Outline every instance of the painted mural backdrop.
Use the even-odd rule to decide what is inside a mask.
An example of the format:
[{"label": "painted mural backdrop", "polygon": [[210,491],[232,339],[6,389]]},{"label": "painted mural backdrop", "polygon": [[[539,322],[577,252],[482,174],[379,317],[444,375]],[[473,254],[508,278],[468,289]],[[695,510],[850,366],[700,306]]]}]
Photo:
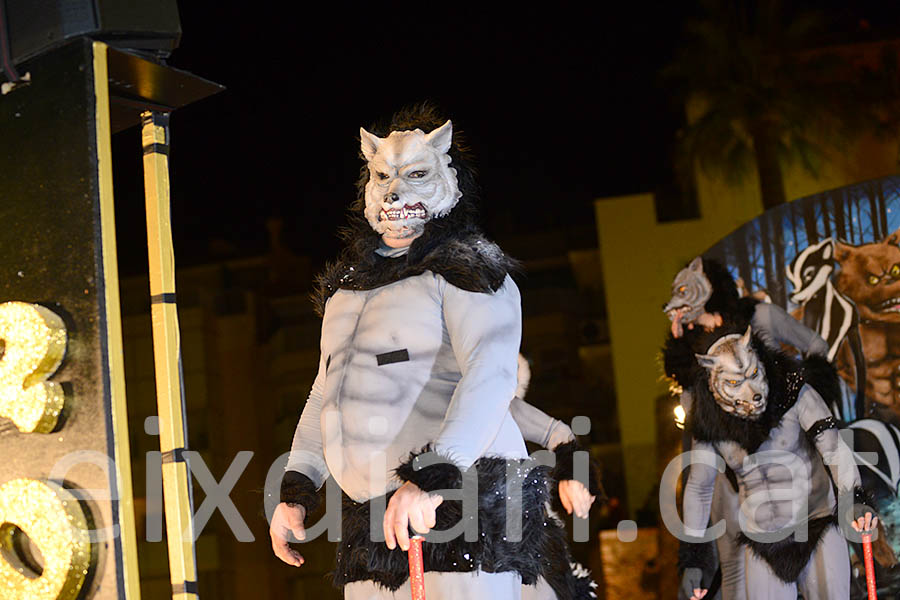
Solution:
[{"label": "painted mural backdrop", "polygon": [[767,212],[738,229],[703,254],[726,264],[742,292],[779,305],[819,334],[829,343],[829,358],[834,363],[844,384],[843,405],[831,407],[852,431],[855,450],[875,452],[879,460],[861,469],[864,485],[874,491],[887,534],[881,544],[876,544],[876,558],[879,565],[879,585],[900,591],[900,564],[900,500],[897,493],[900,482],[900,293],[900,177],[891,177],[852,185],[795,201]]}]

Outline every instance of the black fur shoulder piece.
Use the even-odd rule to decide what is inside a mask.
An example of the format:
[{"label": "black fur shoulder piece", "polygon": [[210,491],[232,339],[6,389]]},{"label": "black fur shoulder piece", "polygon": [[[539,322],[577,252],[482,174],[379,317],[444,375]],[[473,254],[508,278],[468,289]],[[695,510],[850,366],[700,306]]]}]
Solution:
[{"label": "black fur shoulder piece", "polygon": [[440,275],[451,284],[466,291],[488,293],[498,291],[506,276],[517,269],[517,263],[509,257],[495,244],[476,232],[462,238],[448,237],[422,256],[416,239],[407,255],[395,258],[385,258],[374,253],[379,243],[377,236],[372,240],[371,247],[354,261],[341,260],[329,266],[317,278],[313,300],[317,313],[322,316],[326,302],[338,289],[369,290],[429,271]]},{"label": "black fur shoulder piece", "polygon": [[835,405],[840,406],[842,397],[838,375],[833,365],[824,356],[811,355],[802,360],[803,380],[817,391],[829,408]]},{"label": "black fur shoulder piece", "polygon": [[707,312],[725,315],[733,315],[739,311],[738,305],[741,299],[735,282],[725,266],[713,259],[702,257],[703,271],[712,286],[712,293],[705,305]]},{"label": "black fur shoulder piece", "polygon": [[[385,258],[375,253],[381,239],[364,217],[365,187],[369,177],[368,168],[364,161],[357,184],[357,198],[348,211],[348,225],[339,232],[345,245],[336,262],[330,265],[317,277],[312,299],[318,314],[323,314],[326,300],[339,289],[363,290],[376,288],[429,270],[442,276],[451,284],[467,291],[489,293],[498,290],[507,274],[517,269],[517,263],[503,253],[499,247],[485,238],[477,226],[477,204],[480,193],[475,177],[476,173],[464,134],[454,122],[453,142],[448,154],[451,158],[450,166],[456,170],[458,185],[463,195],[448,215],[430,220],[419,237],[413,241],[407,254],[396,258]],[[366,130],[383,138],[394,131],[421,129],[428,133],[448,120],[429,104],[411,106],[395,114],[390,123],[373,125]]]},{"label": "black fur shoulder piece", "polygon": [[704,369],[699,369],[691,389],[694,397],[693,405],[687,420],[687,429],[695,439],[706,442],[733,441],[752,454],[768,437],[771,429],[778,425],[784,415],[795,403],[804,382],[804,369],[800,362],[766,346],[759,337],[753,335],[752,345],[764,366],[769,386],[768,404],[762,416],[756,421],[736,417],[721,410],[715,400],[708,384],[708,372]]}]

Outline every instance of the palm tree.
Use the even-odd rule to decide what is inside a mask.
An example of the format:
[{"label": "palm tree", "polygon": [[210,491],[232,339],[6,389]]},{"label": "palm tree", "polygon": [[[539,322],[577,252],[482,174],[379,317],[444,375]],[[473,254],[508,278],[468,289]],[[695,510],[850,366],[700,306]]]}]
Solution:
[{"label": "palm tree", "polygon": [[700,107],[699,116],[679,132],[677,168],[682,176],[692,177],[695,164],[708,173],[722,173],[734,183],[754,174],[758,176],[764,209],[786,202],[783,168],[797,161],[815,177],[822,160],[822,145],[840,148],[852,131],[870,126],[870,111],[860,106],[857,74],[851,65],[836,54],[815,48],[816,36],[823,30],[823,20],[817,13],[786,15],[779,0],[708,0],[703,3],[706,16],[687,22],[688,40],[682,50],[663,71],[664,78],[680,87],[679,98]]}]

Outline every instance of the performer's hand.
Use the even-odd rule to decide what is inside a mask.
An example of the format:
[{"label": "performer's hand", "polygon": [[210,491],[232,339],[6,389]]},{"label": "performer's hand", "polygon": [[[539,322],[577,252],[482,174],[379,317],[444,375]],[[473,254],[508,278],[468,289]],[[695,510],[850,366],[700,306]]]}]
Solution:
[{"label": "performer's hand", "polygon": [[723,323],[723,319],[719,313],[715,313],[703,312],[695,321],[695,322],[688,325],[688,329],[693,329],[694,323],[699,324],[707,331],[711,331],[716,328],[721,326]]},{"label": "performer's hand", "polygon": [[574,512],[580,518],[587,518],[590,508],[596,497],[590,494],[590,492],[580,481],[574,480],[563,480],[559,482],[558,487],[560,500],[563,506],[570,515]]},{"label": "performer's hand", "polygon": [[[276,508],[270,526],[270,534],[273,550],[276,556],[286,563],[299,568],[305,561],[301,554],[289,546],[289,542],[304,540],[305,536],[304,520],[306,511],[302,505],[280,503]],[[295,539],[291,540],[291,533]]]},{"label": "performer's hand", "polygon": [[865,516],[861,516],[851,522],[851,525],[855,531],[866,534],[877,528],[878,520],[878,516],[873,516],[871,512],[866,512]]},{"label": "performer's hand", "polygon": [[440,495],[430,495],[411,482],[406,482],[394,493],[389,502],[383,519],[383,528],[387,547],[392,550],[398,545],[403,551],[408,551],[410,545],[409,536],[409,526],[416,532],[422,534],[426,533],[436,524],[436,516],[435,509],[442,503],[443,499]]},{"label": "performer's hand", "polygon": [[708,590],[700,587],[702,584],[702,569],[692,567],[684,569],[681,586],[681,591],[684,597],[693,600],[700,600],[707,594]]}]

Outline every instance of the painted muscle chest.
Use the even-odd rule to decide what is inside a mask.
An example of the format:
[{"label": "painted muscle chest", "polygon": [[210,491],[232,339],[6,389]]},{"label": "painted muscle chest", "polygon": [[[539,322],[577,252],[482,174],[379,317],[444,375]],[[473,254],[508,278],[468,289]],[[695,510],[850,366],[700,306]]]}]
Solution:
[{"label": "painted muscle chest", "polygon": [[[795,410],[793,409],[787,412],[778,426],[772,429],[767,440],[760,445],[755,454],[770,452],[783,452],[799,457],[808,454],[804,445],[804,434]],[[744,461],[750,454],[736,442],[726,441],[716,443],[716,448],[730,468],[740,476],[747,476],[757,469],[768,471],[774,463],[764,463],[755,467],[745,468]]]},{"label": "painted muscle chest", "polygon": [[323,322],[322,351],[327,363],[334,363],[338,358],[383,367],[433,355],[439,350],[446,336],[443,320],[441,294],[434,276],[428,273],[419,276],[408,278],[380,288],[363,291],[340,290],[328,301]]}]

